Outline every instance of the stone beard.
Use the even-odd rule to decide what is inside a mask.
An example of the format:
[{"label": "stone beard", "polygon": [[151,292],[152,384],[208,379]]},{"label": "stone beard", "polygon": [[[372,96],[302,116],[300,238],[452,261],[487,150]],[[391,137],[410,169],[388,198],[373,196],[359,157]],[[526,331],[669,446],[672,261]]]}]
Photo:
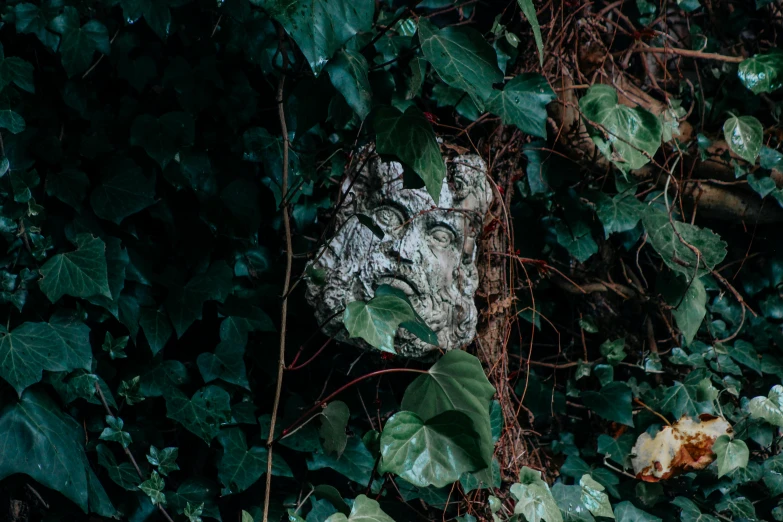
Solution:
[{"label": "stone beard", "polygon": [[[323,328],[324,333],[345,342],[368,348],[362,339],[349,339],[340,313],[350,301],[371,299],[379,285],[387,284],[405,292],[414,308],[438,337],[439,348],[425,343],[400,327],[395,340],[395,348],[399,354],[409,357],[423,357],[438,349],[449,350],[462,348],[475,337],[478,314],[473,297],[478,285],[476,242],[492,198],[491,188],[486,178],[486,164],[476,155],[459,156],[447,164],[448,176],[444,179],[438,207],[425,189],[403,189],[403,167],[400,163],[384,161],[374,154],[354,179],[346,179],[343,185],[345,200],[336,218],[334,237],[323,246],[309,266],[326,271],[325,283],[319,286],[309,279],[306,298],[315,309],[316,318],[320,325],[334,316]],[[360,223],[355,214],[368,215],[385,234],[380,240],[370,229]]]}]

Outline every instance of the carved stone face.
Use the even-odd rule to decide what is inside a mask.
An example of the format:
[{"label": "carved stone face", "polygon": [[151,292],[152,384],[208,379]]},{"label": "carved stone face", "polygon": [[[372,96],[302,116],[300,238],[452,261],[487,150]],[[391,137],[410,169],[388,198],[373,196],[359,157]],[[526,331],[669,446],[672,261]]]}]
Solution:
[{"label": "carved stone face", "polygon": [[[315,307],[317,320],[322,324],[336,313],[337,317],[324,326],[324,333],[359,346],[368,346],[360,339],[349,339],[338,312],[353,300],[370,300],[379,284],[388,284],[405,292],[416,310],[438,337],[440,349],[446,350],[462,348],[475,336],[477,312],[473,297],[478,285],[476,266],[476,241],[491,199],[490,187],[486,179],[486,168],[479,156],[458,156],[449,164],[438,207],[425,189],[403,189],[403,169],[400,163],[383,161],[374,155],[355,179],[347,179],[342,190],[349,191],[336,219],[336,235],[321,248],[311,266],[326,271],[326,283],[320,286],[308,280],[307,300]],[[438,348],[421,341],[401,328],[395,340],[396,352],[409,357],[421,357]],[[355,214],[367,215],[385,234],[380,240],[370,229],[360,223]]]}]

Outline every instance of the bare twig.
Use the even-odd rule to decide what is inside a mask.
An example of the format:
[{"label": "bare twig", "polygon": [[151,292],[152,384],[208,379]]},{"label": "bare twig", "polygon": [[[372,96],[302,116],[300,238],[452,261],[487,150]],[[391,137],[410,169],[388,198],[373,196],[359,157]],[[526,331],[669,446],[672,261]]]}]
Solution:
[{"label": "bare twig", "polygon": [[719,61],[731,63],[739,63],[745,60],[745,58],[740,56],[730,56],[713,53],[709,53],[693,50],[665,47],[667,48],[643,47],[636,47],[631,51],[637,53],[674,54],[697,59],[703,59]]}]

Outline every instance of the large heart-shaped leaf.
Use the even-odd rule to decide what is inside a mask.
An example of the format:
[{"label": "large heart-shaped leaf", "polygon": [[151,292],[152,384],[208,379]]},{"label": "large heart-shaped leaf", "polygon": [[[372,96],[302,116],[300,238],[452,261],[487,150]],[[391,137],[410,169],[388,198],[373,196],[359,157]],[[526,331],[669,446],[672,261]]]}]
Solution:
[{"label": "large heart-shaped leaf", "polygon": [[68,253],[55,255],[40,268],[42,279],[38,282],[41,290],[51,302],[55,302],[65,295],[77,297],[88,297],[99,295],[111,298],[111,291],[109,287],[105,249],[105,244],[101,239],[85,234],[80,234],[75,237],[76,250]]},{"label": "large heart-shaped leaf", "polygon": [[763,127],[760,121],[752,116],[732,116],[725,121],[723,128],[724,137],[731,151],[750,163],[754,164],[763,144]]},{"label": "large heart-shaped leaf", "polygon": [[497,54],[478,31],[468,27],[448,27],[440,30],[425,18],[420,18],[418,26],[419,39],[425,59],[430,62],[441,78],[447,84],[468,93],[479,110],[483,110],[485,102],[492,95],[493,84],[503,82],[503,75],[497,65]]},{"label": "large heart-shaped leaf", "polygon": [[247,379],[245,363],[244,362],[245,345],[231,342],[220,342],[213,353],[203,353],[198,356],[197,363],[200,372],[205,382],[208,383],[217,379],[221,379],[226,382],[240,386],[250,391],[249,383]]},{"label": "large heart-shaped leaf", "polygon": [[153,355],[157,354],[165,345],[172,335],[173,331],[168,318],[165,314],[159,311],[147,309],[142,309],[140,313],[139,323],[147,340]]},{"label": "large heart-shaped leaf", "polygon": [[711,450],[716,454],[717,460],[719,478],[737,469],[748,467],[749,451],[745,442],[738,439],[733,440],[727,435],[722,435],[715,440]]},{"label": "large heart-shaped leaf", "polygon": [[438,204],[443,181],[446,176],[446,168],[431,125],[420,111],[415,106],[411,106],[403,113],[394,108],[384,107],[378,110],[373,119],[373,123],[376,133],[376,150],[381,154],[386,154],[394,156],[402,163],[413,170],[424,182],[428,192],[432,197],[436,204]]},{"label": "large heart-shaped leaf", "polygon": [[364,56],[357,52],[345,49],[339,52],[334,59],[327,64],[326,69],[333,85],[343,96],[348,104],[363,121],[370,112],[372,101],[372,92],[368,77],[369,66]]},{"label": "large heart-shaped leaf", "polygon": [[228,393],[218,386],[210,385],[199,390],[190,398],[177,388],[166,388],[163,393],[166,401],[167,416],[180,423],[187,429],[209,444],[219,431],[221,424],[229,422],[231,416],[230,397]]},{"label": "large heart-shaped leaf", "polygon": [[340,401],[331,401],[321,413],[321,426],[319,430],[319,434],[323,440],[323,447],[325,451],[334,453],[339,457],[345,449],[347,442],[346,428],[350,416],[350,412],[347,405]]},{"label": "large heart-shaped leaf", "polygon": [[[0,447],[4,448],[0,453],[0,480],[17,473],[23,473],[45,486],[61,493],[76,504],[87,514],[89,508],[103,516],[112,517],[115,513],[109,500],[99,501],[99,497],[106,497],[104,490],[90,467],[83,450],[84,434],[82,426],[72,418],[62,413],[59,407],[41,390],[30,390],[18,401],[7,405],[0,415]],[[96,511],[97,506],[104,507]]]},{"label": "large heart-shaped leaf", "polygon": [[[363,495],[359,495],[354,501],[348,518],[344,513],[336,513],[327,518],[325,522],[394,522],[394,520],[382,511],[378,502]],[[308,522],[310,519],[310,515],[308,515]]]},{"label": "large heart-shaped leaf", "polygon": [[105,26],[97,20],[90,20],[84,26],[80,26],[79,13],[75,7],[67,6],[62,13],[50,22],[49,28],[62,35],[60,46],[60,52],[62,56],[62,64],[69,77],[86,71],[90,66],[95,50],[105,55],[110,54],[110,42],[108,32]]},{"label": "large heart-shaped leaf", "polygon": [[611,382],[605,386],[599,391],[584,391],[581,396],[583,403],[601,417],[607,420],[620,423],[629,426],[634,426],[631,403],[631,390],[626,383],[619,382]]},{"label": "large heart-shaped leaf", "polygon": [[0,376],[13,386],[20,396],[25,388],[41,380],[43,370],[56,372],[80,369],[91,370],[92,354],[89,342],[89,328],[79,321],[54,318],[51,323],[24,323],[10,332],[2,328],[0,332]]},{"label": "large heart-shaped leaf", "polygon": [[748,410],[752,418],[757,419],[761,419],[771,424],[779,427],[783,427],[783,386],[779,385],[775,385],[770,390],[767,397],[760,396],[752,398],[748,405]]},{"label": "large heart-shaped leaf", "polygon": [[579,102],[580,111],[587,120],[591,136],[601,152],[623,172],[640,168],[649,162],[649,158],[655,154],[661,142],[662,134],[662,125],[658,117],[641,107],[632,108],[618,103],[618,98],[616,90],[608,85],[594,84],[588,90],[586,94]]},{"label": "large heart-shaped leaf", "polygon": [[281,24],[297,44],[317,76],[339,48],[348,40],[358,33],[369,31],[372,25],[375,6],[374,0],[301,0],[295,3],[285,0],[255,0],[255,4],[260,4]]},{"label": "large heart-shaped leaf", "polygon": [[35,93],[33,75],[34,70],[33,65],[18,57],[5,57],[2,45],[0,45],[0,92],[8,85],[14,84],[21,89],[31,93]]},{"label": "large heart-shaped leaf", "polygon": [[523,515],[528,522],[563,522],[561,513],[547,484],[540,478],[540,472],[524,467],[520,475],[520,482],[512,485],[509,492],[517,501],[514,508],[514,513]]},{"label": "large heart-shaped leaf", "polygon": [[487,101],[487,110],[501,117],[504,124],[513,124],[527,134],[547,138],[546,123],[547,115],[546,106],[555,98],[555,94],[549,86],[544,77],[539,74],[529,73],[522,73],[507,83],[502,91],[493,91]]},{"label": "large heart-shaped leaf", "polygon": [[766,93],[779,89],[783,84],[783,53],[779,51],[775,50],[768,54],[758,54],[741,62],[738,68],[737,74],[744,86],[750,90],[755,94]]},{"label": "large heart-shaped leaf", "polygon": [[482,457],[486,466],[490,463],[493,451],[492,434],[489,412],[491,400],[496,390],[489,382],[480,363],[476,357],[463,351],[454,350],[448,352],[430,368],[427,374],[417,377],[407,388],[401,405],[402,409],[414,412],[426,421],[446,411],[459,411],[469,416],[479,437]]},{"label": "large heart-shaped leaf", "polygon": [[395,473],[412,484],[421,487],[433,486],[442,487],[457,481],[464,472],[476,471],[489,465],[482,459],[479,444],[479,436],[472,428],[470,418],[460,411],[447,411],[425,421],[418,415],[412,412],[402,411],[393,416],[386,424],[381,434],[381,459],[378,471]]}]

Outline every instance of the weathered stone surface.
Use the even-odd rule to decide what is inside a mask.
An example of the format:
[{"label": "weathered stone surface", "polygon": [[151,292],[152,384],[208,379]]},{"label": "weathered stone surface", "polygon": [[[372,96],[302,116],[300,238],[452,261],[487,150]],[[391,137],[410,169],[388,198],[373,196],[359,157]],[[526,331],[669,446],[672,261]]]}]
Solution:
[{"label": "weathered stone surface", "polygon": [[[334,316],[323,328],[326,334],[358,346],[368,347],[361,339],[350,339],[341,321],[341,312],[350,301],[371,299],[378,285],[388,284],[405,292],[416,310],[438,337],[439,347],[424,343],[403,329],[399,329],[395,342],[397,353],[410,357],[422,357],[437,349],[448,350],[462,348],[475,337],[478,314],[473,298],[479,281],[476,265],[477,240],[492,197],[491,189],[487,180],[485,163],[476,155],[461,155],[448,162],[448,176],[444,181],[438,208],[425,189],[403,189],[403,166],[396,162],[384,161],[374,154],[354,179],[346,179],[343,186],[346,199],[336,218],[335,235],[323,246],[309,266],[326,271],[326,281],[321,286],[308,279],[307,300],[314,307],[317,320],[322,324]],[[361,224],[356,214],[367,215],[384,233],[383,239],[377,238],[369,228]]]}]

